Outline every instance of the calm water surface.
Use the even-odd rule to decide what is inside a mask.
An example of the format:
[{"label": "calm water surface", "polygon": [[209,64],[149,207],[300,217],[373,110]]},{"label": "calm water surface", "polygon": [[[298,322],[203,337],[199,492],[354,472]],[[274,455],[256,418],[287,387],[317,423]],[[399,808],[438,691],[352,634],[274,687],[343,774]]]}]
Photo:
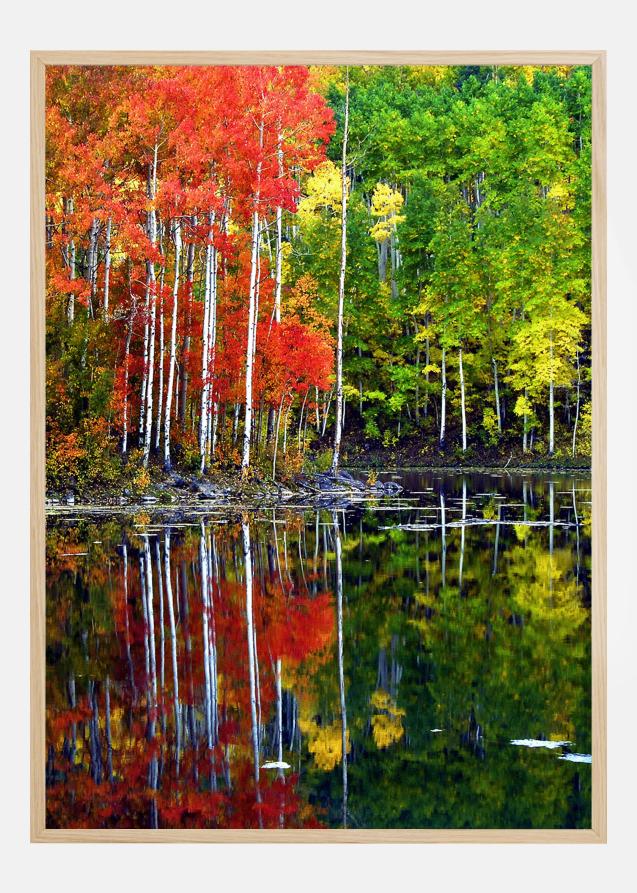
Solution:
[{"label": "calm water surface", "polygon": [[343,511],[285,510],[190,515],[171,526],[142,514],[105,521],[73,516],[49,518],[47,538],[47,823],[49,827],[159,827],[544,828],[591,827],[590,477],[557,475],[453,474],[400,471],[388,473],[405,486],[402,496]]}]

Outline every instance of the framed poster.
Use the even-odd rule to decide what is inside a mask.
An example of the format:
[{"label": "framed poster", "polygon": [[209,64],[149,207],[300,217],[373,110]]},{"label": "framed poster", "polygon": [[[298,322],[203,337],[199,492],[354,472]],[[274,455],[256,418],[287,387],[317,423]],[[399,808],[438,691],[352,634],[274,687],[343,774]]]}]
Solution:
[{"label": "framed poster", "polygon": [[110,53],[32,53],[32,839],[36,841],[425,841],[604,842],[606,834],[605,57],[602,52]]}]

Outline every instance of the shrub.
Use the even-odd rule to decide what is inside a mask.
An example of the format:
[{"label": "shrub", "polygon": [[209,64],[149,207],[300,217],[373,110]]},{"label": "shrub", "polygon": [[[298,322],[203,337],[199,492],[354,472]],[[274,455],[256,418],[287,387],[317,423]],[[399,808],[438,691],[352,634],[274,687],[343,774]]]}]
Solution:
[{"label": "shrub", "polygon": [[332,449],[328,448],[318,452],[312,460],[307,463],[309,469],[318,472],[327,472],[331,467],[333,453]]}]

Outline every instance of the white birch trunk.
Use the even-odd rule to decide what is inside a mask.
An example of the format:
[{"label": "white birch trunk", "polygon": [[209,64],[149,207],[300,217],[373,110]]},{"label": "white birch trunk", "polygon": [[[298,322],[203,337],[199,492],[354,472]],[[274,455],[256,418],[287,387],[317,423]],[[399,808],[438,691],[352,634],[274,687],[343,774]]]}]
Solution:
[{"label": "white birch trunk", "polygon": [[554,451],[554,381],[551,376],[549,387],[549,455],[553,455]]},{"label": "white birch trunk", "polygon": [[347,69],[346,78],[345,109],[341,165],[342,188],[341,193],[341,258],[340,263],[337,326],[336,383],[336,413],[332,467],[333,475],[337,472],[339,463],[342,433],[343,398],[343,322],[345,282],[347,251],[347,152],[349,117],[349,75]]},{"label": "white birch trunk", "polygon": [[109,217],[106,225],[105,246],[105,260],[104,283],[103,308],[103,314],[106,322],[109,318],[109,302],[110,280],[111,258],[111,244],[112,222],[112,218]]},{"label": "white birch trunk", "polygon": [[498,375],[497,362],[495,358],[492,358],[492,363],[494,378],[494,396],[496,407],[496,412],[498,428],[499,432],[502,433],[502,428],[501,411],[499,393],[499,379]]},{"label": "white birch trunk", "polygon": [[138,438],[138,443],[141,448],[144,442],[145,415],[146,405],[146,394],[148,379],[149,332],[150,332],[149,320],[150,308],[150,290],[148,273],[145,294],[145,314],[144,337],[143,366],[142,385],[140,399],[140,414]]},{"label": "white birch trunk", "polygon": [[[260,158],[257,165],[257,182],[254,199],[252,222],[251,263],[249,295],[249,309],[246,354],[245,389],[245,407],[243,447],[241,468],[243,476],[247,475],[250,464],[250,455],[252,427],[253,371],[255,344],[256,309],[257,291],[258,284],[257,277],[260,234],[259,225],[259,207],[262,163]],[[260,150],[263,144],[263,120],[260,125]]]},{"label": "white birch trunk", "polygon": [[148,368],[146,379],[146,399],[144,429],[143,467],[147,467],[149,460],[152,437],[154,374],[154,363],[156,332],[156,282],[154,264],[150,261],[148,265],[149,271],[150,316],[149,333]]},{"label": "white birch trunk", "polygon": [[[143,467],[147,467],[149,461],[152,431],[154,368],[155,331],[156,319],[156,282],[154,261],[150,260],[148,264],[148,291],[150,302],[150,320],[147,381],[146,388],[146,404],[144,434]],[[152,169],[149,186],[149,198],[151,202],[151,208],[149,212],[149,238],[153,247],[155,247],[157,238],[156,225],[156,212],[154,204],[156,194],[158,146],[155,142]]]},{"label": "white birch trunk", "polygon": [[208,425],[207,412],[207,390],[209,347],[208,339],[209,333],[210,299],[210,282],[211,248],[210,243],[206,246],[204,282],[204,314],[202,332],[202,381],[201,404],[199,435],[200,461],[200,469],[203,474],[205,466],[205,455]]},{"label": "white birch trunk", "polygon": [[[188,302],[186,316],[186,329],[182,345],[182,356],[179,409],[179,420],[181,431],[185,431],[189,376],[188,365],[191,343],[191,327],[193,292],[195,249],[194,242],[190,241],[188,245],[186,263],[187,297]],[[193,216],[190,221],[193,229],[197,224],[197,216]]]},{"label": "white birch trunk", "polygon": [[[213,390],[216,353],[217,307],[217,249],[213,242],[210,252],[210,308],[208,320],[208,333],[207,340],[209,353],[208,358],[208,377],[206,395],[207,434],[205,448],[205,462],[209,461],[214,449],[213,442],[216,436],[216,404],[213,405]],[[211,222],[210,231],[213,236],[214,215],[211,215]]]},{"label": "white birch trunk", "polygon": [[462,446],[463,452],[466,451],[467,445],[466,407],[465,398],[465,384],[463,368],[462,352],[462,348],[459,348],[458,357],[459,355],[459,371],[461,394],[462,435]]},{"label": "white birch trunk", "polygon": [[554,450],[554,380],[553,357],[553,339],[551,335],[549,348],[550,366],[549,399],[549,455],[553,456]]},{"label": "white birch trunk", "polygon": [[576,411],[573,429],[572,446],[572,456],[575,457],[576,453],[576,439],[580,408],[581,371],[579,359],[579,351],[576,355],[577,371],[577,380],[576,403]]},{"label": "white birch trunk", "polygon": [[[159,317],[159,374],[156,421],[154,444],[155,451],[159,451],[163,408],[164,381],[165,340],[164,335],[164,290],[165,264],[162,264],[159,283],[160,308]],[[163,256],[163,248],[161,238],[160,239],[160,250]]]},{"label": "white birch trunk", "polygon": [[128,444],[128,388],[129,376],[130,354],[130,345],[132,336],[133,320],[133,316],[130,317],[125,346],[124,371],[124,394],[123,417],[123,427],[122,454],[126,456]]},{"label": "white birch trunk", "polygon": [[441,446],[444,444],[446,424],[446,393],[447,389],[446,376],[446,352],[444,347],[442,348],[441,369],[441,404],[440,427],[440,434],[439,441]]},{"label": "white birch trunk", "polygon": [[87,271],[90,288],[90,296],[88,309],[90,317],[94,318],[94,304],[96,295],[97,275],[97,243],[99,231],[99,222],[97,218],[93,218],[90,230]]},{"label": "white birch trunk", "polygon": [[[74,281],[76,277],[76,249],[74,240],[70,240],[69,244],[68,253],[69,280]],[[75,295],[71,291],[69,298],[67,309],[67,317],[69,324],[73,324],[75,312]],[[67,202],[67,214],[72,215],[74,210],[74,202],[71,197]]]},{"label": "white birch trunk", "polygon": [[211,377],[213,373],[216,335],[217,252],[214,243],[214,230],[215,214],[211,212],[209,216],[209,225],[208,244],[206,250],[204,314],[202,353],[202,384],[200,430],[200,471],[204,473],[210,453],[211,433],[212,428],[211,419],[211,406],[212,384]]},{"label": "white birch trunk", "polygon": [[[275,287],[275,321],[280,324],[281,316],[281,300],[282,278],[282,210],[281,206],[277,206],[276,211],[276,264]],[[279,179],[282,179],[284,174],[283,161],[282,137],[279,133],[277,150],[278,172]]]},{"label": "white birch trunk", "polygon": [[[528,413],[524,412],[523,417],[523,453],[526,453],[528,449],[528,419],[527,414]],[[528,399],[528,390],[529,389],[525,388],[524,393],[524,398],[526,406]]]},{"label": "white birch trunk", "polygon": [[170,447],[172,398],[175,376],[176,354],[176,341],[178,310],[178,299],[181,251],[181,226],[178,218],[174,223],[175,259],[175,268],[173,290],[173,300],[168,385],[166,400],[164,426],[164,467],[169,471],[171,467]]}]

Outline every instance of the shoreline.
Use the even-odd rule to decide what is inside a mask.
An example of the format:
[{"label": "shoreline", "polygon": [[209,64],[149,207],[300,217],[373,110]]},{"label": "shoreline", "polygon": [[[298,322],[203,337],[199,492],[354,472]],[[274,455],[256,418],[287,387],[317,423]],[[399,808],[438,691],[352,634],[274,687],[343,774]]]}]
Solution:
[{"label": "shoreline", "polygon": [[[543,476],[554,474],[591,477],[591,466],[570,466],[561,464],[524,466],[480,465],[411,465],[389,464],[380,471],[350,464],[342,469],[337,479],[326,473],[302,475],[288,485],[264,478],[256,478],[248,482],[241,481],[237,476],[220,473],[209,477],[168,475],[152,482],[145,494],[135,494],[119,489],[109,491],[100,489],[80,495],[69,492],[66,497],[54,494],[45,498],[45,517],[60,517],[74,514],[110,516],[145,514],[151,515],[198,516],[219,512],[250,512],[262,510],[290,509],[294,511],[311,510],[339,510],[379,506],[380,502],[407,503],[411,493],[379,478],[399,472],[424,473],[442,473],[454,476],[468,474]],[[378,482],[370,484],[363,471],[379,476]]]}]

